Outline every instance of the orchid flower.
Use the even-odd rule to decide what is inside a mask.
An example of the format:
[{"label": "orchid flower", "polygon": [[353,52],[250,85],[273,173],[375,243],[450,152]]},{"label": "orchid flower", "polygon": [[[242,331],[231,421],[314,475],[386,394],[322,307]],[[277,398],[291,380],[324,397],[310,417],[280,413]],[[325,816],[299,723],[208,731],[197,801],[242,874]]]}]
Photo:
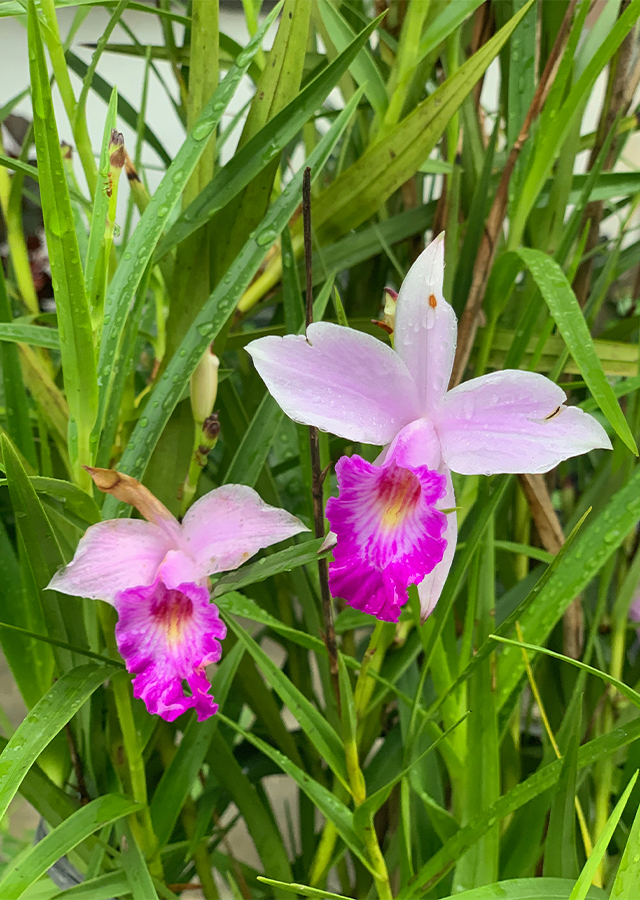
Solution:
[{"label": "orchid flower", "polygon": [[246,347],[271,394],[290,418],[351,440],[385,447],[373,466],[358,457],[340,460],[336,467],[340,497],[329,501],[326,512],[338,539],[329,573],[332,594],[382,619],[396,621],[406,600],[406,585],[417,582],[423,622],[435,608],[451,565],[457,540],[457,525],[451,471],[465,475],[548,471],[564,459],[598,448],[611,448],[610,440],[597,420],[577,408],[565,406],[566,395],[556,384],[538,373],[512,370],[497,371],[471,380],[448,391],[457,338],[457,321],[453,309],[443,298],[444,240],[442,234],[427,247],[411,268],[399,291],[395,319],[395,350],[375,337],[330,322],[309,325],[306,336],[264,337]]},{"label": "orchid flower", "polygon": [[[227,633],[215,604],[209,602],[208,575],[234,569],[259,550],[306,530],[300,521],[285,511],[266,505],[255,491],[244,485],[225,485],[206,494],[189,509],[181,523],[144,487],[136,480],[110,470],[88,469],[99,487],[136,506],[146,519],[112,519],[90,526],[81,540],[72,561],[55,575],[47,587],[70,595],[104,600],[114,606],[119,616],[115,631],[117,646],[133,679],[134,696],[143,700],[150,712],[170,721],[192,707],[201,722],[219,709],[209,691],[211,686],[204,669],[222,656],[220,642]],[[185,681],[190,694],[182,688]]]}]

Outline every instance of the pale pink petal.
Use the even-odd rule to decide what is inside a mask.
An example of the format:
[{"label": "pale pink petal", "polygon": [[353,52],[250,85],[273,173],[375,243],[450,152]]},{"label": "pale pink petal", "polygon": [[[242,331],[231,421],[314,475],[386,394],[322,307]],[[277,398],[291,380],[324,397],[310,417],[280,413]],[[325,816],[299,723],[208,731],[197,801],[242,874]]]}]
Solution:
[{"label": "pale pink petal", "polygon": [[422,418],[414,421],[401,430],[391,443],[376,461],[379,466],[386,459],[394,458],[399,465],[408,467],[427,466],[433,470],[437,470],[441,462],[440,440],[430,420]]},{"label": "pale pink petal", "polygon": [[325,512],[337,537],[333,560],[330,565],[330,588],[333,596],[342,597],[347,603],[384,621],[397,621],[407,598],[407,587],[422,580],[442,558],[445,546],[441,536],[446,524],[445,516],[433,507],[444,491],[446,479],[424,466],[404,468],[392,458],[382,466],[373,465],[358,456],[340,458],[336,466],[340,496],[329,500]]},{"label": "pale pink petal", "polygon": [[[209,593],[205,587],[187,583],[171,591],[159,577],[152,585],[134,587],[118,593],[114,602],[118,615],[115,634],[119,650],[125,661],[128,671],[134,674],[133,687],[134,696],[143,700],[150,712],[170,721],[193,707],[196,711],[199,722],[216,713],[218,706],[209,692],[211,686],[204,671],[207,665],[217,662],[221,656],[220,640],[226,636],[226,627],[220,619],[217,607],[209,601]],[[186,695],[183,686],[185,680],[191,693]]]},{"label": "pale pink petal", "polygon": [[442,234],[428,245],[410,269],[400,288],[396,309],[394,340],[395,349],[413,376],[418,387],[422,412],[433,413],[446,393],[451,373],[457,340],[457,320],[452,308],[443,297],[444,251],[444,235]]},{"label": "pale pink petal", "polygon": [[157,526],[145,521],[133,519],[115,519],[98,523],[89,527],[80,541],[73,559],[65,568],[56,573],[48,587],[62,593],[112,602],[116,593],[137,585],[149,585],[154,582],[159,565],[172,545],[171,539],[167,532]]},{"label": "pale pink petal", "polygon": [[318,323],[309,327],[305,336],[265,337],[253,342],[246,347],[271,394],[289,417],[297,422],[314,425],[323,430],[351,440],[374,444],[388,444],[402,427],[420,415],[417,391],[413,378],[396,353],[387,345],[371,336],[349,328],[329,323]]},{"label": "pale pink petal", "polygon": [[233,570],[261,549],[284,540],[308,529],[294,516],[282,509],[267,505],[252,488],[242,485],[230,484],[211,491],[196,502],[188,511],[183,521],[182,550],[194,560],[194,572],[196,581],[215,572]]},{"label": "pale pink petal", "polygon": [[597,448],[611,448],[610,440],[596,419],[577,408],[563,406],[566,396],[563,390],[540,374],[506,369],[465,382],[448,393],[435,419],[435,425],[440,437],[444,461],[452,470],[461,474],[540,473],[548,471],[561,461]]},{"label": "pale pink petal", "polygon": [[[168,589],[177,589],[180,584],[188,582],[198,583],[204,580],[205,576],[192,557],[181,549],[168,551],[158,570],[158,574]],[[180,537],[180,544],[184,540]]]},{"label": "pale pink petal", "polygon": [[[418,592],[421,610],[421,623],[425,622],[435,608],[450,570],[455,552],[458,532],[457,519],[457,513],[453,511],[446,514],[447,524],[442,536],[446,541],[446,548],[442,559],[418,586]],[[455,497],[450,472],[445,469],[446,481],[446,492],[443,498],[436,503],[436,508],[443,510],[455,508]]]}]

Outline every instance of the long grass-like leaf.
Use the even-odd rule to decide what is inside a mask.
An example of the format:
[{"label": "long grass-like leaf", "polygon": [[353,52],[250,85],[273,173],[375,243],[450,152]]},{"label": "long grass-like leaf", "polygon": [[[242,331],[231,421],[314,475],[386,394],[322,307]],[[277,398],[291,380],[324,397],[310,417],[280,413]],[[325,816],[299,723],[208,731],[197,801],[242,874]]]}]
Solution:
[{"label": "long grass-like leaf", "polygon": [[[147,403],[143,416],[136,427],[120,464],[122,470],[135,476],[142,475],[161,432],[206,348],[221,330],[233,312],[239,299],[275,239],[287,223],[299,202],[302,174],[301,170],[292,179],[272,206],[256,234],[249,239],[194,321]],[[361,97],[356,94],[320,141],[308,159],[314,177],[318,176],[349,121]],[[110,496],[105,502],[104,515],[113,515],[117,507]]]},{"label": "long grass-like leaf", "polygon": [[0,755],[0,815],[5,814],[9,804],[17,792],[30,767],[50,742],[102,683],[116,671],[115,667],[90,665],[84,665],[65,673],[36,705],[28,716],[20,725]]},{"label": "long grass-like leaf", "polygon": [[56,303],[65,388],[71,416],[69,431],[69,452],[75,476],[79,483],[88,485],[91,481],[81,465],[92,459],[91,433],[96,417],[98,394],[94,351],[89,309],[84,289],[84,279],[55,118],[40,26],[34,0],[30,0],[28,8],[28,32],[30,52],[30,66],[35,136],[43,211]]}]

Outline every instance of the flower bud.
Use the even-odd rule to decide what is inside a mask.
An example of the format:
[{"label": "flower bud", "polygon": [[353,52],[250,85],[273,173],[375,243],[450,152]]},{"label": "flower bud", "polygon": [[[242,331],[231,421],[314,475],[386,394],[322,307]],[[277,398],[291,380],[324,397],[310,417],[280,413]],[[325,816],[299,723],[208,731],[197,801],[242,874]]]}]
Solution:
[{"label": "flower bud", "polygon": [[398,297],[398,293],[390,287],[386,287],[384,290],[384,300],[383,321],[389,328],[391,334],[395,328],[396,305]]},{"label": "flower bud", "polygon": [[219,360],[209,347],[198,364],[191,378],[190,387],[191,404],[194,418],[196,425],[201,426],[210,415],[217,395]]},{"label": "flower bud", "polygon": [[396,305],[398,294],[394,289],[387,287],[384,290],[384,299],[383,320],[371,319],[372,323],[386,331],[389,335],[393,334],[395,327],[395,321]]},{"label": "flower bud", "polygon": [[124,167],[125,160],[124,139],[123,134],[112,128],[108,149],[110,168],[120,170]]}]

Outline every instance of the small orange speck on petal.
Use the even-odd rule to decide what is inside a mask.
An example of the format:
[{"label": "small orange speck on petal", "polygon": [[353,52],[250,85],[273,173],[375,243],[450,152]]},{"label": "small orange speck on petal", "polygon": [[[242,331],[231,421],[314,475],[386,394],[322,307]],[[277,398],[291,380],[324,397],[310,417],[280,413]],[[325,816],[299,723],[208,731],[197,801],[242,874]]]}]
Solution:
[{"label": "small orange speck on petal", "polygon": [[434,309],[437,307],[437,301],[435,296],[433,293],[429,295],[429,306]]}]

